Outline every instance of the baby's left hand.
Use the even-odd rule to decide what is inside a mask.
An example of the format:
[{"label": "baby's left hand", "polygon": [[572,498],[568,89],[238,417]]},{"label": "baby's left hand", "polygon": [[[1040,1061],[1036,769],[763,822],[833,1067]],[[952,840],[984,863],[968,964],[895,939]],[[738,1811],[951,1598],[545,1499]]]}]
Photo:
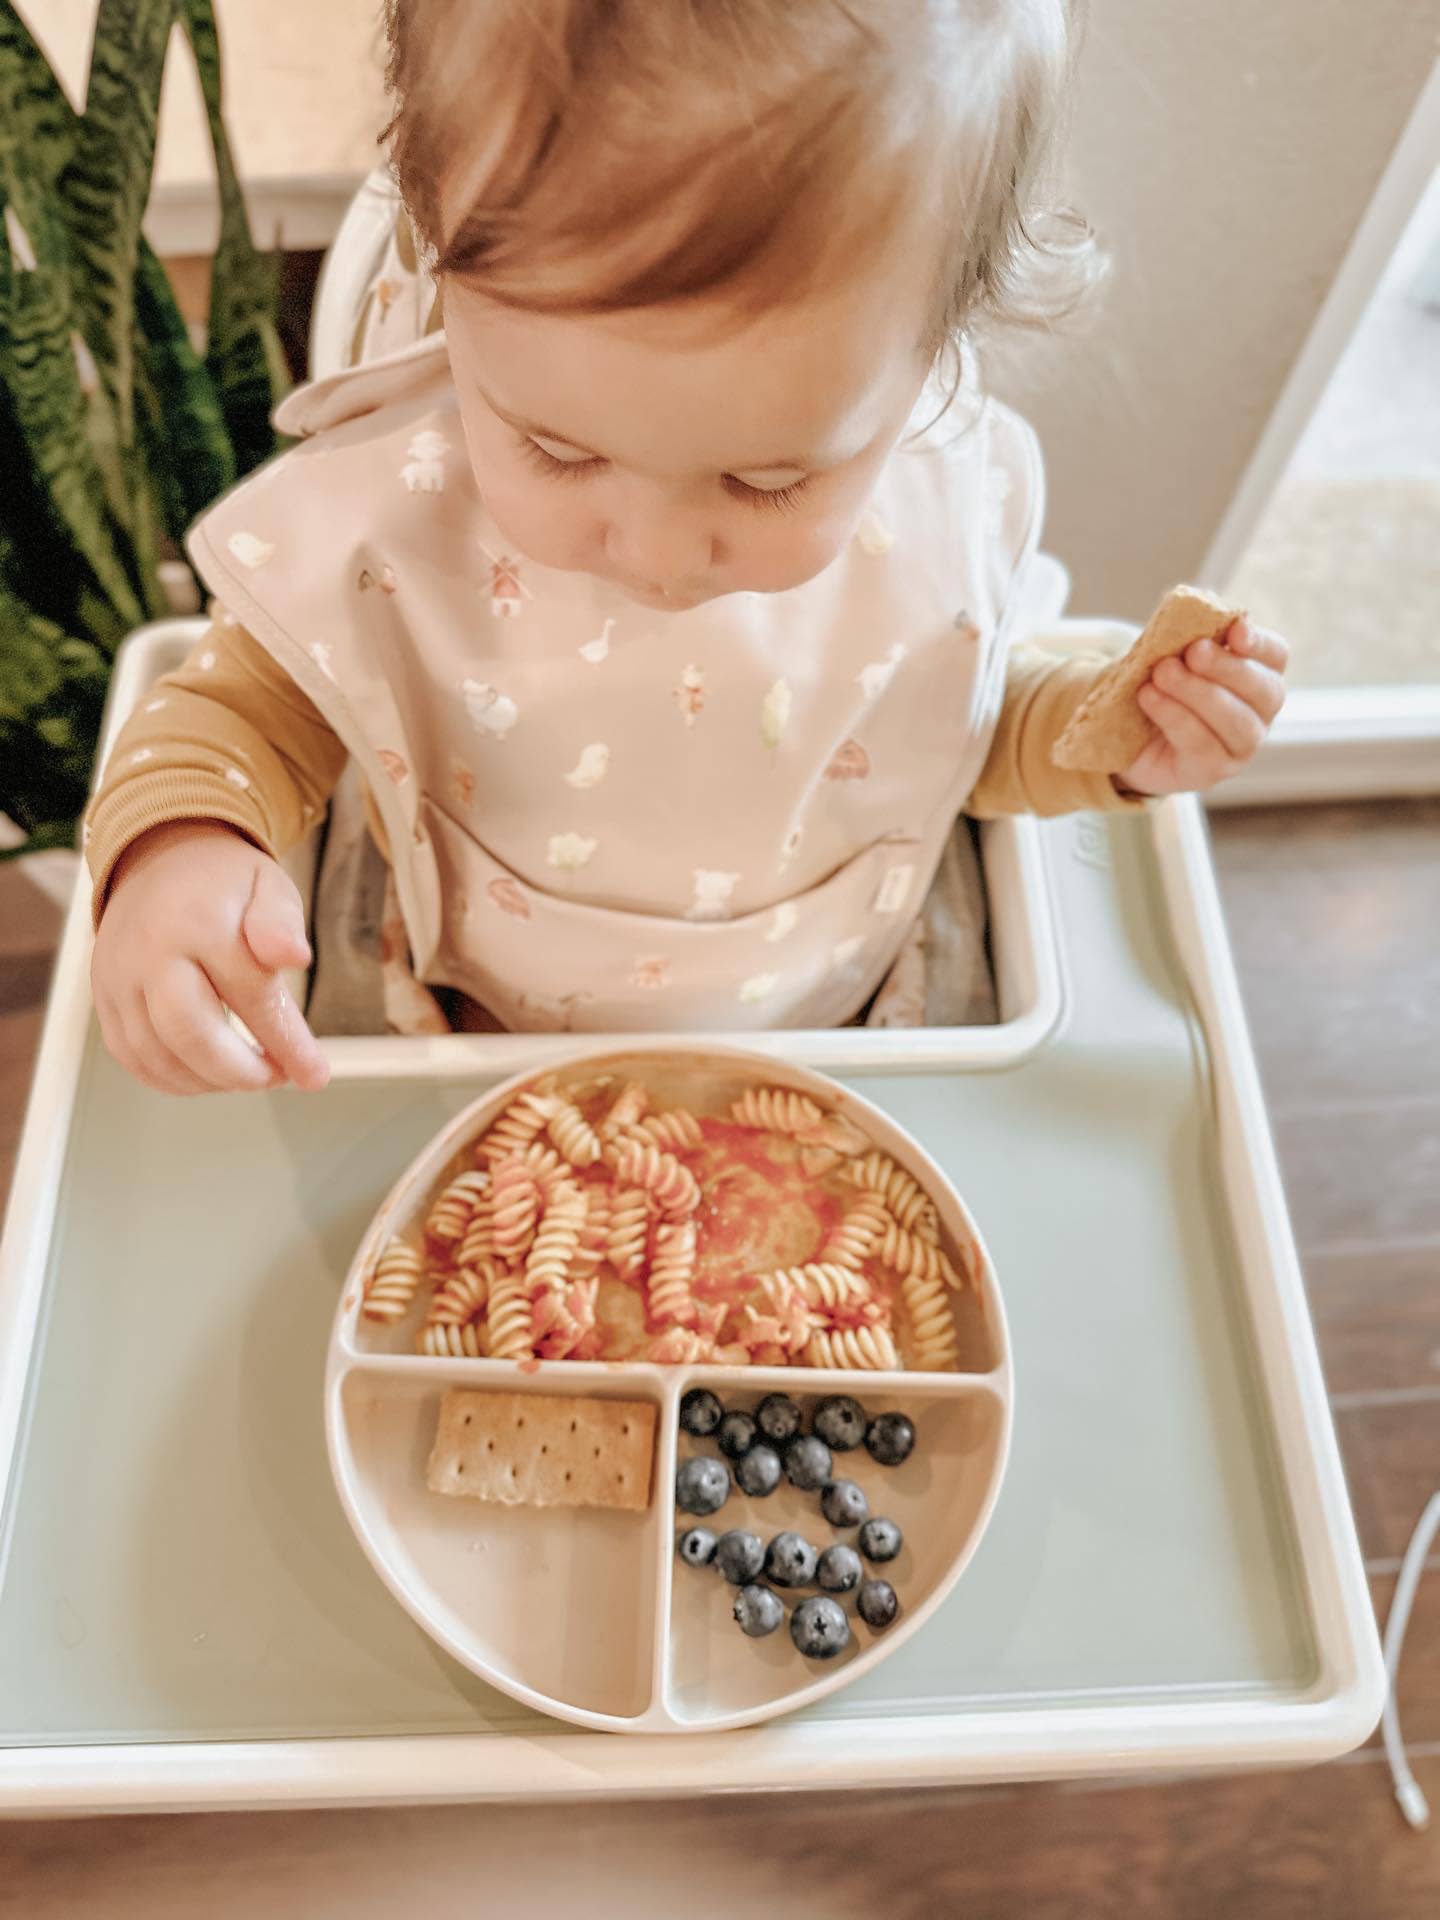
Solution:
[{"label": "baby's left hand", "polygon": [[1160,663],[1137,695],[1141,709],[1159,730],[1128,769],[1118,776],[1120,784],[1137,793],[1155,796],[1210,788],[1243,767],[1256,754],[1285,699],[1283,675],[1289,656],[1288,644],[1279,635],[1255,626],[1242,614],[1216,640],[1202,639]]}]

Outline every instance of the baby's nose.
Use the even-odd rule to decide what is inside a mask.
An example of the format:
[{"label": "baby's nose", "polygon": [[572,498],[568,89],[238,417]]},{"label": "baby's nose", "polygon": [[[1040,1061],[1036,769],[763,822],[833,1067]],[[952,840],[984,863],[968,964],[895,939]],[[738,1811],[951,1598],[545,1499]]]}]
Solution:
[{"label": "baby's nose", "polygon": [[606,549],[610,562],[634,585],[643,589],[680,594],[702,582],[712,565],[713,543],[708,525],[703,518],[682,510],[644,509],[612,522],[607,530]]}]

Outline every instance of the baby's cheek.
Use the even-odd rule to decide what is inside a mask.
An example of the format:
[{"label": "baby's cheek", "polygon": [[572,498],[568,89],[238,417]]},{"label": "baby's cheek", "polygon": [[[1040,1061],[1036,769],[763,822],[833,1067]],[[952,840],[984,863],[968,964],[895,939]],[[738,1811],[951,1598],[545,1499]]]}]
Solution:
[{"label": "baby's cheek", "polygon": [[851,518],[843,517],[808,522],[798,518],[759,530],[745,542],[736,556],[736,571],[744,575],[744,586],[753,591],[780,592],[804,583],[829,566],[848,542],[854,530]]},{"label": "baby's cheek", "polygon": [[554,497],[560,490],[551,484],[541,496],[524,483],[509,485],[492,483],[479,486],[483,503],[508,544],[519,550],[521,555],[539,564],[561,570],[583,569],[595,561],[594,542],[589,530],[592,518],[579,503]]}]

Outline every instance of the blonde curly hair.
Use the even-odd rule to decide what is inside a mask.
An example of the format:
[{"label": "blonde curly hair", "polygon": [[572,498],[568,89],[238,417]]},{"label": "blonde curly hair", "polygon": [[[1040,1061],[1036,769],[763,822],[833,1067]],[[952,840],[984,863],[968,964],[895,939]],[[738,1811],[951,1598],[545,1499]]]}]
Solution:
[{"label": "blonde curly hair", "polygon": [[747,315],[837,282],[903,232],[934,249],[935,275],[924,346],[937,353],[995,322],[1047,324],[1077,305],[1100,271],[1093,234],[1077,213],[1051,203],[1046,190],[1079,32],[1078,0],[386,0],[392,114],[386,136],[402,196],[437,280],[459,279],[506,305],[542,312],[600,313],[714,296]]}]

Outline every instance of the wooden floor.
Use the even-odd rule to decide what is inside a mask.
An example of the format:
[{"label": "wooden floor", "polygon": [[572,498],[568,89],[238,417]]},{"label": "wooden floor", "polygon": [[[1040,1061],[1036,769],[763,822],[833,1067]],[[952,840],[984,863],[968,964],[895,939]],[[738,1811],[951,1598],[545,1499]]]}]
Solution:
[{"label": "wooden floor", "polygon": [[[569,1809],[459,1809],[132,1820],[0,1827],[0,1916],[126,1920],[262,1915],[311,1920],[588,1915],[700,1920],[750,1911],[798,1920],[1071,1920],[1417,1920],[1440,1912],[1440,1561],[1423,1580],[1407,1648],[1402,1705],[1420,1779],[1437,1807],[1437,1829],[1418,1837],[1402,1826],[1375,1748],[1320,1770],[1123,1787],[995,1789],[983,1792]],[[1409,1531],[1440,1472],[1440,802],[1219,815],[1215,847],[1377,1605],[1385,1608]],[[0,868],[0,1189],[6,1181],[36,1031],[56,916]]]}]

